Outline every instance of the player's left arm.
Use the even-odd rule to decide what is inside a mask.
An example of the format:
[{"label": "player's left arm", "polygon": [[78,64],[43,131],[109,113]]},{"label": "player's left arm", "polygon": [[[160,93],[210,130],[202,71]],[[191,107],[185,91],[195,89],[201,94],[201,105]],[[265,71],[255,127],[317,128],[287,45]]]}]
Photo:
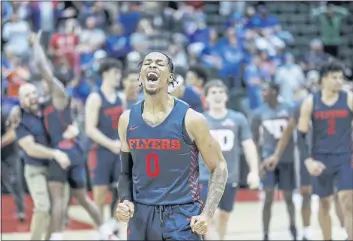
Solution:
[{"label": "player's left arm", "polygon": [[33,47],[34,53],[34,57],[44,81],[48,84],[49,91],[51,92],[53,104],[57,109],[63,109],[67,106],[69,102],[69,98],[67,94],[64,86],[54,75],[48,60],[42,47],[40,44],[41,31],[37,34],[32,34],[30,38],[30,42]]},{"label": "player's left arm", "polygon": [[194,141],[201,154],[204,161],[210,172],[209,190],[208,193],[205,206],[202,212],[202,214],[206,215],[210,218],[212,218],[217,208],[223,194],[225,187],[228,175],[228,171],[226,162],[224,158],[219,144],[212,136],[209,129],[207,122],[205,118],[202,114],[195,111],[191,109],[189,109],[186,115],[185,120],[186,129],[190,136]]},{"label": "player's left arm", "polygon": [[347,103],[350,109],[353,111],[353,92],[349,91],[351,92],[347,92]]},{"label": "player's left arm", "polygon": [[239,131],[241,143],[243,148],[247,163],[251,172],[258,173],[259,167],[259,161],[257,148],[252,138],[252,134],[250,128],[250,127],[246,118],[244,115],[239,113],[238,121],[237,122],[239,126]]}]

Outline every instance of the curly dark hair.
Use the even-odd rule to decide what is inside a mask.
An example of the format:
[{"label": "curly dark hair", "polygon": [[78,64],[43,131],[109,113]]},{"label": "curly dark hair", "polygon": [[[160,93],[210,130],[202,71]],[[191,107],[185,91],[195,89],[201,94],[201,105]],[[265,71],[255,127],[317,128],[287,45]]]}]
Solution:
[{"label": "curly dark hair", "polygon": [[[172,60],[167,54],[161,52],[157,52],[163,55],[167,58],[167,65],[168,63],[170,73],[173,73],[174,75],[174,64]],[[178,83],[176,79],[176,76],[173,76],[173,80],[170,84],[174,87],[174,85]],[[138,65],[138,68],[142,69],[141,68],[143,63],[143,59]],[[140,83],[140,88],[142,85],[142,83]],[[148,55],[147,53],[146,57]],[[139,82],[139,79],[138,80]]]}]

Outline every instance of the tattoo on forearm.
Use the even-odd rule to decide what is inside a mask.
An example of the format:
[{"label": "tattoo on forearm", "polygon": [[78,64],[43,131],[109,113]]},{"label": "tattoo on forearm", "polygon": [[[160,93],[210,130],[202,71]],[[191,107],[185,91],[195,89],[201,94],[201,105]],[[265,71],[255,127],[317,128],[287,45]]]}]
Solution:
[{"label": "tattoo on forearm", "polygon": [[216,168],[211,174],[210,179],[208,191],[207,198],[205,206],[202,212],[206,214],[210,217],[214,217],[213,216],[218,206],[223,194],[227,180],[228,174],[227,165],[226,167],[225,163],[220,163]]}]

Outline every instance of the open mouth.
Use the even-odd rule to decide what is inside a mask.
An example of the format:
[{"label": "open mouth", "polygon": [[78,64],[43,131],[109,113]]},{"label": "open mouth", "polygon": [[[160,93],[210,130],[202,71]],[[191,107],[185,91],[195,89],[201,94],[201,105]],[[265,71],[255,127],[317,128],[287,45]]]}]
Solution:
[{"label": "open mouth", "polygon": [[154,82],[157,81],[159,76],[157,72],[151,72],[153,71],[147,73],[147,80],[150,81]]}]

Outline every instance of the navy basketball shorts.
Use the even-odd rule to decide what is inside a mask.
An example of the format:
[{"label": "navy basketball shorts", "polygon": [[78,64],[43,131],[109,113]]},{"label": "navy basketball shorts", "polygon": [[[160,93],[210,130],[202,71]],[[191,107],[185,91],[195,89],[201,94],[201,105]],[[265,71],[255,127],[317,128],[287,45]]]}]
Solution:
[{"label": "navy basketball shorts", "polygon": [[277,186],[279,190],[286,191],[293,191],[296,187],[295,171],[294,164],[292,163],[279,163],[273,171],[271,171],[267,170],[262,180],[263,188],[269,190],[274,190]]},{"label": "navy basketball shorts", "polygon": [[[222,197],[219,204],[219,208],[223,211],[230,212],[233,210],[237,191],[237,184],[235,183],[227,183]],[[203,202],[204,203],[206,202],[208,190],[208,181],[201,181],[199,182],[200,188],[200,195]]]},{"label": "navy basketball shorts", "polygon": [[120,156],[106,149],[90,149],[88,156],[88,164],[90,175],[92,181],[94,186],[108,186],[113,183],[117,183],[118,182],[121,169]]},{"label": "navy basketball shorts", "polygon": [[312,186],[312,178],[306,167],[304,161],[306,160],[301,160],[300,163],[300,171],[299,169],[300,175],[300,186],[303,187],[308,186]]},{"label": "navy basketball shorts", "polygon": [[83,151],[79,148],[75,146],[69,149],[62,149],[68,156],[71,162],[71,164],[66,170],[62,169],[58,163],[54,160],[50,161],[48,168],[48,180],[52,182],[57,182],[64,183],[68,182],[71,188],[76,189],[81,189],[86,187],[86,174],[85,161]]},{"label": "navy basketball shorts", "polygon": [[[324,198],[333,195],[335,190],[339,191],[346,190],[353,190],[353,170],[352,163],[351,154],[315,154],[312,159],[322,162],[326,167],[320,176],[312,176],[313,184],[313,193],[317,195],[321,198]],[[336,189],[334,188],[336,184]]]},{"label": "navy basketball shorts", "polygon": [[138,203],[134,203],[135,207],[135,211],[133,216],[128,223],[127,232],[127,240],[203,240],[197,233],[192,232],[190,225],[191,217],[199,215],[201,212],[201,204],[197,202],[192,203],[179,205],[168,205],[158,206],[146,205]]}]

